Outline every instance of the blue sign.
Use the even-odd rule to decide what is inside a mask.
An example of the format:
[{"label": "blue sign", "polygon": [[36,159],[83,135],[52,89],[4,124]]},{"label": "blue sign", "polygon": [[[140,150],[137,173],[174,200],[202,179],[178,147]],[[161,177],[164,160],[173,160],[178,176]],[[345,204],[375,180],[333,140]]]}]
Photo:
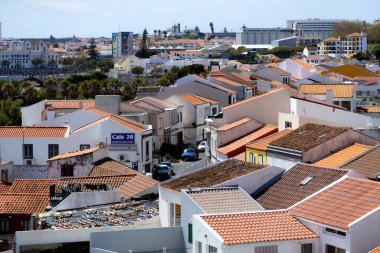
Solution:
[{"label": "blue sign", "polygon": [[135,134],[133,133],[111,133],[111,144],[135,144]]},{"label": "blue sign", "polygon": [[138,170],[138,162],[132,162],[132,169],[137,170]]}]

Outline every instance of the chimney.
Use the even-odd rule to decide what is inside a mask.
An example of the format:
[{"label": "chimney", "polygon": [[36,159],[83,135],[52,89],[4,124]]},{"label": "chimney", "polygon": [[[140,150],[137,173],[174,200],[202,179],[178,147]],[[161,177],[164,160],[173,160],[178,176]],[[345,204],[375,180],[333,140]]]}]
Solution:
[{"label": "chimney", "polygon": [[63,126],[68,128],[68,132],[70,133],[70,123],[68,122],[64,122],[64,125]]},{"label": "chimney", "polygon": [[330,103],[333,103],[333,91],[332,89],[328,89],[326,92],[326,101]]}]

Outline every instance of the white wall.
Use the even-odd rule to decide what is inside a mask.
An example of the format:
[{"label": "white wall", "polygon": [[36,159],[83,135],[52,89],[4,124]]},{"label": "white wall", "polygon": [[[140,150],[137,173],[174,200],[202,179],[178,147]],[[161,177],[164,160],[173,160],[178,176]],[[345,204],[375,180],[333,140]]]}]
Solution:
[{"label": "white wall", "polygon": [[77,110],[77,111],[70,113],[65,114],[65,115],[44,121],[41,122],[35,125],[42,126],[64,126],[66,121],[69,124],[71,129],[73,130],[85,125],[89,123],[97,120],[101,118],[102,116],[92,112],[84,110]]},{"label": "white wall", "polygon": [[114,203],[119,203],[121,200],[121,196],[119,191],[99,191],[97,192],[73,192],[56,206],[52,210],[52,212],[57,212],[57,211],[77,209],[82,208],[86,208],[90,206],[95,206]]},{"label": "white wall", "polygon": [[47,100],[43,100],[35,104],[25,107],[21,108],[22,118],[22,125],[25,126],[31,126],[41,122],[41,116],[42,112],[45,108],[45,103],[46,105]]},{"label": "white wall", "polygon": [[[333,246],[341,248],[346,250],[346,253],[357,253],[354,251],[350,251],[350,231],[345,231],[341,229],[338,229],[339,230],[347,233],[346,237],[331,233],[325,231],[326,226],[324,226],[321,224],[306,220],[301,218],[297,218],[300,222],[310,229],[310,230],[319,235],[320,238],[317,245],[316,246],[316,251],[314,252],[326,253],[326,246],[327,244]],[[336,230],[337,228],[329,227]]]},{"label": "white wall", "polygon": [[159,188],[159,214],[162,228],[163,227],[169,227],[170,225],[170,203],[174,203],[180,205],[181,205],[181,201],[180,192],[178,192],[160,187]]},{"label": "white wall", "polygon": [[[182,190],[180,195],[181,199],[181,223],[183,234],[184,239],[187,250],[187,252],[191,252],[194,244],[194,239],[192,244],[188,243],[188,223],[193,224],[193,215],[204,214],[205,212],[200,206],[199,207],[195,201],[183,190]],[[194,228],[193,226],[193,230],[194,232]]]},{"label": "white wall", "polygon": [[250,173],[230,180],[225,182],[218,185],[216,186],[228,186],[237,185],[239,186],[245,191],[249,194],[251,194],[278,175],[284,172],[284,170],[278,167],[270,166]]},{"label": "white wall", "polygon": [[[214,231],[210,228],[206,222],[198,215],[194,215],[193,218],[193,253],[197,253],[202,252],[208,253],[208,245],[218,248],[218,253],[221,253],[224,245],[223,239]],[[197,242],[201,242],[202,244],[202,251],[198,251],[197,246]]]},{"label": "white wall", "polygon": [[290,98],[290,102],[291,114],[299,115],[305,117],[313,118],[338,124],[356,129],[359,128],[367,128],[372,125],[380,126],[380,119],[374,118],[359,114],[343,110],[338,109],[333,107],[319,105],[319,104],[306,101],[298,99]]},{"label": "white wall", "polygon": [[380,245],[380,210],[378,207],[377,209],[350,225],[351,240],[350,243],[351,248],[351,252],[361,252],[365,253],[371,250]]}]

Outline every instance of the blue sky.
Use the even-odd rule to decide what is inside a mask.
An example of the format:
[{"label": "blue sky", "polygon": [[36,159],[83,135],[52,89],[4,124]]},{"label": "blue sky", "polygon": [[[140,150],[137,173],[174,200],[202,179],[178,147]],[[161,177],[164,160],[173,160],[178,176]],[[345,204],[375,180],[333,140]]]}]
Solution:
[{"label": "blue sky", "polygon": [[175,23],[181,22],[182,27],[194,28],[197,24],[202,31],[210,31],[209,24],[212,20],[216,31],[222,31],[225,26],[230,31],[237,31],[244,24],[248,27],[285,27],[287,19],[310,18],[360,19],[371,23],[375,18],[380,18],[380,0],[315,0],[311,1],[305,0],[232,0],[140,0],[0,0],[0,22],[2,22],[2,36],[7,38],[40,37],[49,37],[51,34],[56,37],[70,37],[74,35],[81,37],[96,37],[103,36],[110,37],[112,32],[117,31],[131,31],[139,34],[146,27],[151,34],[154,29],[166,29]]}]

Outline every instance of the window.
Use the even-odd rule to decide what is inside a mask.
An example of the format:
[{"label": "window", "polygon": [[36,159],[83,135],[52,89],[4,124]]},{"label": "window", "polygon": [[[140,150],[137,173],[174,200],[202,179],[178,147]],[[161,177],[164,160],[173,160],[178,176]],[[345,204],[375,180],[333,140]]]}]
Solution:
[{"label": "window", "polygon": [[88,144],[80,144],[80,151],[87,150],[85,149],[90,149],[90,145]]},{"label": "window", "polygon": [[324,252],[329,253],[343,253],[347,252],[345,250],[334,246],[328,245],[326,245],[326,251]]},{"label": "window", "polygon": [[263,165],[263,155],[258,155],[258,163],[259,165]]},{"label": "window", "polygon": [[192,244],[193,243],[193,239],[192,232],[193,234],[192,225],[191,223],[188,223],[188,243]]},{"label": "window", "polygon": [[313,253],[313,245],[312,243],[309,243],[305,244],[301,244],[301,253]]},{"label": "window", "polygon": [[278,246],[276,245],[271,245],[267,246],[259,246],[255,247],[255,253],[277,253],[278,251]]},{"label": "window", "polygon": [[172,203],[170,203],[170,226],[180,226],[181,224],[181,205],[176,204]]},{"label": "window", "polygon": [[325,232],[336,234],[342,236],[346,236],[346,232],[341,231],[329,228],[327,228],[326,227]]},{"label": "window", "polygon": [[217,114],[218,112],[218,107],[213,107],[212,110],[212,114],[213,116]]},{"label": "window", "polygon": [[33,159],[33,144],[23,144],[23,155],[24,159]]},{"label": "window", "polygon": [[31,229],[30,225],[30,221],[28,220],[24,220],[26,221],[22,221],[23,230],[26,231],[27,231]]},{"label": "window", "polygon": [[208,250],[209,248],[209,253],[217,253],[217,248],[213,246],[209,245]]},{"label": "window", "polygon": [[290,128],[291,130],[292,126],[292,122],[289,121],[285,121],[285,128]]},{"label": "window", "polygon": [[0,232],[3,233],[8,233],[9,231],[9,220],[5,219],[0,219]]},{"label": "window", "polygon": [[148,141],[146,142],[145,143],[145,147],[146,145],[145,152],[145,160],[148,161],[149,161],[150,157],[149,152],[150,154],[149,145],[150,147],[150,142]]},{"label": "window", "polygon": [[71,164],[65,164],[61,165],[61,176],[64,177],[69,177],[74,175],[74,166]]},{"label": "window", "polygon": [[255,154],[250,152],[249,155],[249,162],[253,164],[255,164]]},{"label": "window", "polygon": [[202,253],[202,242],[198,241],[197,244],[198,253]]},{"label": "window", "polygon": [[59,153],[59,145],[57,144],[49,144],[48,147],[48,157],[50,158],[58,155]]}]

